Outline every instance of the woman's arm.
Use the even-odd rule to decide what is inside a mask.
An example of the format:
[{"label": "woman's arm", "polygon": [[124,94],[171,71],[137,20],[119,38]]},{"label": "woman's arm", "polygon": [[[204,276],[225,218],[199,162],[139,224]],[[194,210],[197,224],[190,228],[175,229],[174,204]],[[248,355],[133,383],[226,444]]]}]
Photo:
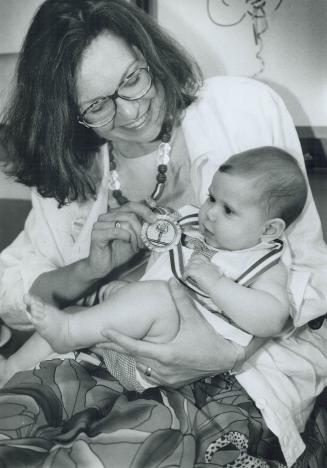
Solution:
[{"label": "woman's arm", "polygon": [[146,206],[136,203],[128,203],[122,207],[114,209],[107,213],[100,215],[92,230],[89,256],[64,267],[40,275],[35,281],[30,289],[30,293],[41,298],[46,302],[61,307],[68,306],[87,294],[89,289],[113,270],[127,262],[144,246],[140,237],[140,233],[143,220],[153,221],[155,215]]},{"label": "woman's arm", "polygon": [[90,271],[88,267],[88,259],[84,259],[51,271],[45,272],[36,278],[29,291],[32,295],[40,297],[45,302],[56,306],[62,308],[74,303],[87,294],[87,293],[98,280]]},{"label": "woman's arm", "polygon": [[[37,195],[33,195],[33,208],[25,224],[25,229],[11,245],[0,254],[0,315],[13,328],[28,329],[32,328],[24,312],[23,296],[29,291],[42,299],[59,307],[63,307],[75,303],[78,299],[87,295],[91,287],[115,268],[133,257],[139,248],[143,245],[139,235],[142,220],[153,221],[154,214],[145,206],[134,202],[102,215],[94,225],[91,237],[91,246],[87,245],[85,250],[89,255],[72,263],[69,261],[70,253],[74,245],[72,241],[70,228],[72,221],[76,215],[74,205],[58,210],[56,203],[49,199],[43,199]],[[116,221],[120,221],[120,226],[115,225]]]},{"label": "woman's arm", "polygon": [[142,373],[150,366],[152,370],[150,379],[154,384],[175,387],[180,387],[188,383],[198,380],[203,377],[214,375],[227,371],[236,371],[248,357],[252,355],[266,340],[258,338],[253,339],[248,346],[244,348],[222,337],[209,325],[196,308],[185,290],[179,283],[172,279],[169,283],[169,288],[179,314],[180,326],[177,336],[171,341],[165,344],[156,344],[135,340],[112,330],[103,330],[103,337],[110,341],[98,346],[132,355],[136,358],[138,370]]}]

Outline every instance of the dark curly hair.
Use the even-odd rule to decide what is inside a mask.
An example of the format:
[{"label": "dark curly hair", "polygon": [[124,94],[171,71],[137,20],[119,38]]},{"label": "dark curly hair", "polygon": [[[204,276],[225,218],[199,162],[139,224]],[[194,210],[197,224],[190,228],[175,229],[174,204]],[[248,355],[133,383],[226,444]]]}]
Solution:
[{"label": "dark curly hair", "polygon": [[5,142],[10,158],[9,172],[20,182],[28,186],[35,186],[42,196],[55,198],[60,206],[74,200],[85,200],[96,196],[96,187],[89,170],[94,155],[102,141],[93,131],[78,124],[76,117],[78,113],[76,90],[76,74],[84,51],[99,34],[108,31],[122,38],[130,45],[134,45],[140,50],[151,70],[155,83],[160,82],[164,89],[166,118],[171,115],[177,121],[183,110],[195,99],[202,80],[201,73],[198,67],[176,43],[156,23],[151,17],[138,8],[123,0],[46,0],[36,12],[24,41],[18,62],[16,86],[4,117],[5,131]]}]

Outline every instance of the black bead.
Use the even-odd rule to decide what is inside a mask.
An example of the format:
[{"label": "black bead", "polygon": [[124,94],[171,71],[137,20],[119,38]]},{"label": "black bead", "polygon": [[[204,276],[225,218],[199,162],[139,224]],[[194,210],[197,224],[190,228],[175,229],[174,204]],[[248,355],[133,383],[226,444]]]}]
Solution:
[{"label": "black bead", "polygon": [[163,174],[166,173],[168,168],[167,165],[163,164],[160,164],[158,167],[158,172]]},{"label": "black bead", "polygon": [[121,190],[113,190],[113,196],[117,201],[120,204],[118,205],[123,205],[130,201],[122,194]]},{"label": "black bead", "polygon": [[123,205],[129,202],[129,200],[123,195],[117,199],[118,203],[121,205]]},{"label": "black bead", "polygon": [[171,137],[170,133],[164,133],[161,140],[162,140],[163,143],[167,143],[169,142]]},{"label": "black bead", "polygon": [[156,178],[159,183],[163,183],[166,182],[167,178],[166,174],[160,173],[158,173]]}]

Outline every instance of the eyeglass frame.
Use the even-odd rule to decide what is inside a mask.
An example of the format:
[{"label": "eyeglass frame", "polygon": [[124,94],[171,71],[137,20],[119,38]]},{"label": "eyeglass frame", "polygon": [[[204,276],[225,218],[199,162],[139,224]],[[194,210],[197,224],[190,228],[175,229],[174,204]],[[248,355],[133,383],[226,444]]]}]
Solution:
[{"label": "eyeglass frame", "polygon": [[[148,93],[152,86],[153,82],[153,77],[149,66],[144,66],[138,68],[132,73],[124,79],[122,83],[117,87],[113,94],[101,97],[92,102],[82,113],[77,116],[78,123],[88,128],[100,128],[109,124],[115,119],[117,111],[117,105],[116,100],[118,97],[127,101],[134,101],[142,98]],[[140,96],[131,98],[125,97],[119,95],[119,90],[134,74],[141,70],[146,70],[148,74],[150,79],[149,86],[144,93]],[[115,107],[115,111],[112,118],[104,123],[94,124],[88,124],[84,118],[86,114],[93,106],[109,99],[110,99],[113,101]]]}]

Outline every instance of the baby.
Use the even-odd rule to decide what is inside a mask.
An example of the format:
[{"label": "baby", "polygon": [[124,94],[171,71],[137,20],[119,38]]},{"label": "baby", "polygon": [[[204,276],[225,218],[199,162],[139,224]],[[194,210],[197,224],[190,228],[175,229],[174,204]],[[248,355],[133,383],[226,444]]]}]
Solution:
[{"label": "baby", "polygon": [[[273,147],[263,147],[246,151],[231,157],[217,170],[210,185],[208,198],[200,208],[198,214],[198,227],[191,224],[182,237],[185,246],[174,248],[181,251],[185,268],[180,274],[173,267],[175,276],[187,285],[201,313],[220,332],[216,320],[221,324],[224,336],[246,345],[253,335],[263,337],[278,336],[284,331],[290,318],[290,303],[287,290],[288,272],[281,255],[285,253],[283,242],[279,240],[285,230],[302,212],[307,196],[307,187],[305,178],[295,159],[283,150]],[[90,347],[103,341],[102,329],[112,328],[132,337],[158,343],[168,342],[174,338],[179,328],[179,317],[169,291],[166,279],[173,276],[171,267],[174,262],[174,254],[168,252],[157,256],[141,281],[130,283],[114,282],[102,291],[103,302],[89,309],[78,310],[74,313],[68,313],[46,304],[34,297],[28,296],[26,300],[31,321],[40,335],[58,352],[62,353],[76,349]],[[111,373],[119,379],[126,388],[141,391],[149,385],[135,370],[133,359],[111,351],[104,351],[104,359]],[[17,353],[31,365],[47,357],[50,348],[36,333],[30,340],[35,340],[34,353],[28,356],[22,351],[27,342]],[[200,248],[191,249],[186,246],[195,246],[193,234],[200,242]],[[6,362],[10,368],[10,359],[16,359],[14,354]],[[197,220],[193,208],[193,215],[186,217]]]}]

